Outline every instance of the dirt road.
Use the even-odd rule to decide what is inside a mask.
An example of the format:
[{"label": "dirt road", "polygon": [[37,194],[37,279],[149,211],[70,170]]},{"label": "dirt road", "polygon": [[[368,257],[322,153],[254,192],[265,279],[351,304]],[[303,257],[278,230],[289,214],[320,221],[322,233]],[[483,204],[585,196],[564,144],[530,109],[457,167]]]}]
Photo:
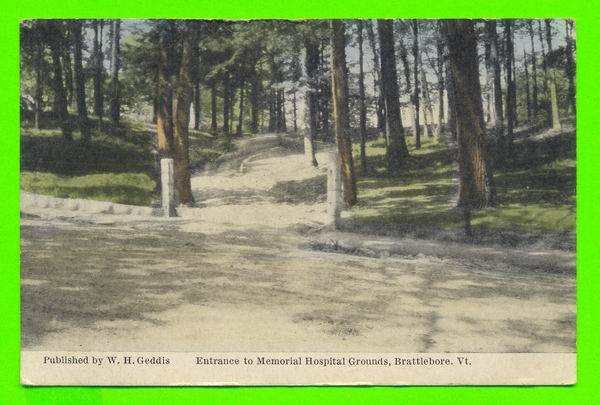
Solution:
[{"label": "dirt road", "polygon": [[442,258],[420,254],[383,257],[365,257],[311,250],[308,243],[324,220],[325,160],[322,152],[317,158],[322,163],[319,169],[307,167],[302,155],[271,134],[258,139],[244,140],[220,167],[195,176],[192,185],[200,207],[181,210],[179,219],[122,219],[92,221],[88,218],[44,218],[25,216],[21,220],[23,347],[31,350],[164,351],[343,351],[430,352],[572,352],[575,346],[575,272],[557,274],[544,268],[522,267],[480,258]]}]

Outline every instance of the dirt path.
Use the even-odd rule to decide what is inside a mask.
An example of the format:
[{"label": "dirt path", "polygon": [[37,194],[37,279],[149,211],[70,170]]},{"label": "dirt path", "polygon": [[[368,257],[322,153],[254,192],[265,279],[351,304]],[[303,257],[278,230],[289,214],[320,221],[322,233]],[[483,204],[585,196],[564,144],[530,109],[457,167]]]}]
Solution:
[{"label": "dirt path", "polygon": [[[22,222],[22,276],[23,344],[26,349],[147,351],[162,350],[211,351],[300,351],[491,352],[514,351],[558,352],[575,351],[575,272],[558,274],[543,268],[522,268],[499,261],[414,255],[383,257],[364,257],[308,250],[307,241],[324,221],[325,166],[316,169],[306,166],[302,154],[291,150],[274,135],[243,141],[220,167],[193,177],[193,188],[200,207],[181,210],[181,217],[174,220],[139,219],[97,223],[75,218],[64,220],[23,217]],[[326,163],[322,153],[317,156],[319,162]]]}]

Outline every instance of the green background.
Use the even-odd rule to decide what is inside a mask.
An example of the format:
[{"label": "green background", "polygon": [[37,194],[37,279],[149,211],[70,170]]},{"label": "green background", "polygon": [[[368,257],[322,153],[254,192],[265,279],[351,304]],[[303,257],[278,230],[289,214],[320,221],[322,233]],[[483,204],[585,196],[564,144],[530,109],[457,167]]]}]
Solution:
[{"label": "green background", "polygon": [[[292,403],[297,402],[316,403],[433,403],[437,404],[470,402],[479,403],[600,403],[598,384],[600,374],[598,340],[594,331],[599,329],[598,311],[600,307],[599,278],[600,248],[593,235],[600,225],[597,208],[600,203],[600,182],[597,175],[600,162],[600,148],[595,129],[600,125],[599,118],[600,91],[598,77],[600,55],[597,45],[600,41],[600,7],[595,0],[522,0],[500,1],[449,0],[441,1],[414,0],[394,1],[368,0],[323,1],[311,0],[226,0],[197,1],[189,0],[120,0],[104,1],[80,0],[68,2],[44,1],[3,0],[0,10],[0,36],[2,44],[0,71],[0,157],[0,211],[3,217],[0,226],[0,404],[30,403],[34,404],[131,403],[186,403],[200,401],[207,403]],[[571,387],[339,387],[266,388],[26,388],[19,385],[19,110],[19,19],[38,17],[94,17],[147,18],[151,17],[192,18],[284,18],[417,17],[426,18],[455,17],[563,17],[576,18],[577,54],[577,145],[578,333],[578,383]]]}]

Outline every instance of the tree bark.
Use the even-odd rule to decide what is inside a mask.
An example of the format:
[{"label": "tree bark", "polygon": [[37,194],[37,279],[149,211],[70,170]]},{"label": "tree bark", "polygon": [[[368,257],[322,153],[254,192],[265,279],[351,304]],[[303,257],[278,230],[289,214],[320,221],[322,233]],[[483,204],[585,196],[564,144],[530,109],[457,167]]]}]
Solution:
[{"label": "tree bark", "polygon": [[[74,75],[72,66],[71,51],[71,44],[69,39],[68,34],[62,40],[62,63],[64,74],[64,83],[67,101],[67,111],[72,107],[74,99],[74,83],[73,79]],[[67,31],[63,30],[66,34]]]},{"label": "tree bark", "polygon": [[433,131],[428,127],[428,123],[432,123],[430,124],[433,125],[433,116],[432,103],[429,91],[428,84],[424,67],[421,54],[419,52],[419,58],[420,72],[422,88],[424,103],[423,113],[424,119],[424,132],[427,137],[433,137]]},{"label": "tree bark", "polygon": [[386,114],[386,131],[389,142],[387,150],[387,167],[389,172],[395,172],[402,166],[409,155],[405,140],[403,127],[400,114],[398,83],[395,62],[395,54],[393,36],[393,26],[391,20],[380,19],[378,22],[378,31],[380,44],[381,76],[382,81],[387,84],[384,87],[384,94]]},{"label": "tree bark", "polygon": [[419,72],[418,67],[419,53],[418,30],[418,20],[414,19],[411,22],[413,37],[412,51],[413,57],[413,65],[414,89],[412,99],[415,112],[415,145],[416,149],[421,149],[420,126],[419,120],[420,111],[419,88]]},{"label": "tree bark", "polygon": [[450,64],[449,58],[447,58],[445,66],[445,71],[447,87],[448,101],[448,125],[451,139],[457,142],[457,126],[456,111],[455,82]]},{"label": "tree bark", "polygon": [[305,95],[306,106],[305,111],[305,120],[308,124],[308,131],[305,131],[304,138],[304,151],[306,160],[316,167],[318,163],[316,159],[316,151],[315,144],[318,128],[318,82],[319,44],[312,38],[305,39],[305,68],[307,80],[307,91]]},{"label": "tree bark", "polygon": [[251,83],[250,95],[251,113],[251,121],[250,130],[252,134],[257,134],[259,130],[259,105],[260,83],[258,73],[255,68],[252,76]]},{"label": "tree bark", "polygon": [[495,123],[496,136],[501,137],[503,136],[503,107],[501,81],[501,70],[497,29],[497,24],[495,20],[486,20],[485,24],[486,28],[486,32],[490,46],[490,62],[493,72],[493,87]]},{"label": "tree bark", "polygon": [[217,102],[216,85],[213,81],[211,84],[211,131],[214,133],[218,132],[217,131]]},{"label": "tree bark", "polygon": [[532,115],[531,124],[535,123],[538,113],[538,95],[537,72],[537,66],[534,36],[533,22],[530,18],[528,21],[528,30],[530,38],[531,48],[532,79]]},{"label": "tree bark", "polygon": [[364,67],[363,36],[363,20],[359,20],[357,21],[359,56],[359,120],[360,142],[360,157],[362,173],[366,173],[367,169],[366,148],[366,114],[365,97],[364,74]]},{"label": "tree bark", "polygon": [[417,131],[417,126],[416,115],[414,104],[414,95],[412,94],[411,81],[411,74],[410,65],[408,59],[408,53],[406,48],[402,37],[400,37],[399,46],[400,58],[402,62],[404,75],[405,79],[405,92],[409,95],[411,102],[411,107],[409,108],[411,116],[412,134],[415,135]]},{"label": "tree bark", "polygon": [[94,34],[94,43],[93,47],[94,63],[94,74],[93,78],[94,94],[94,115],[98,117],[101,123],[104,109],[103,102],[103,60],[104,60],[102,48],[102,38],[103,20],[93,20]]},{"label": "tree bark", "polygon": [[459,204],[464,207],[470,217],[470,209],[486,207],[493,205],[494,194],[492,172],[486,158],[485,147],[485,130],[479,73],[476,36],[472,20],[448,20],[446,33],[449,50],[449,63],[454,79],[456,93],[454,99],[456,114],[458,138],[460,185],[460,193]]},{"label": "tree bark", "polygon": [[85,80],[82,63],[82,24],[81,20],[73,20],[71,24],[71,30],[74,46],[74,70],[75,78],[76,98],[79,124],[82,140],[86,143],[90,143],[90,134],[87,111],[85,92]]},{"label": "tree bark", "polygon": [[331,36],[332,58],[332,96],[335,121],[335,133],[339,154],[341,158],[344,201],[346,205],[350,207],[356,204],[357,198],[356,183],[353,160],[352,147],[349,130],[349,121],[348,98],[347,89],[345,84],[346,80],[345,29],[344,23],[340,20],[330,20],[332,32]]},{"label": "tree bark", "polygon": [[179,74],[176,84],[174,106],[174,169],[175,185],[180,204],[190,205],[194,203],[191,187],[189,161],[189,139],[188,135],[190,115],[190,111],[193,95],[193,81],[194,49],[195,44],[193,32],[190,27],[187,27],[183,34],[182,56]]},{"label": "tree bark", "polygon": [[385,104],[383,92],[383,84],[380,75],[380,68],[379,53],[376,46],[375,34],[373,27],[373,21],[370,19],[366,25],[368,38],[373,56],[373,89],[377,96],[376,110],[377,120],[377,128],[382,131],[385,130]]},{"label": "tree bark", "polygon": [[[548,85],[550,92],[551,111],[552,123],[552,130],[561,130],[562,128],[560,120],[558,105],[555,71],[550,71],[547,77]],[[552,43],[551,20],[546,18],[545,22],[546,34],[546,38],[548,49],[549,54],[553,52]]]},{"label": "tree bark", "polygon": [[230,119],[230,115],[231,93],[231,86],[229,73],[226,72],[223,77],[223,117],[222,130],[225,135],[228,135],[230,131],[230,125],[229,127]]},{"label": "tree bark", "polygon": [[170,35],[166,31],[165,27],[161,27],[159,41],[157,98],[156,102],[157,120],[157,139],[159,156],[162,158],[172,158],[174,154],[173,121],[173,95],[172,86],[170,81],[171,75],[169,56],[169,49],[173,46]]},{"label": "tree bark", "polygon": [[444,92],[445,86],[443,70],[444,68],[444,48],[443,31],[441,27],[443,23],[440,21],[438,21],[438,31],[436,40],[437,62],[438,91],[438,124],[435,135],[439,137],[442,133],[444,122]]},{"label": "tree bark", "polygon": [[576,95],[575,78],[576,70],[573,53],[575,46],[573,39],[574,20],[565,20],[565,39],[566,47],[565,45],[566,58],[565,73],[567,77],[569,85],[568,88],[568,93],[569,109],[571,113],[576,114]]},{"label": "tree bark", "polygon": [[112,21],[111,70],[111,85],[110,108],[110,114],[111,122],[115,125],[119,123],[120,119],[120,89],[119,80],[120,58],[120,19],[116,19]]},{"label": "tree bark", "polygon": [[526,98],[527,108],[526,107],[527,115],[527,119],[530,124],[534,123],[533,122],[532,109],[531,96],[530,91],[529,76],[527,62],[527,55],[524,49],[523,52],[523,61],[525,77]]},{"label": "tree bark", "polygon": [[[36,129],[41,129],[42,123],[41,125],[43,109],[43,73],[42,69],[43,55],[44,48],[40,38],[36,34],[34,48],[34,58],[35,80],[35,92],[34,99],[35,105],[34,120]],[[39,33],[39,26],[38,31]]]},{"label": "tree bark", "polygon": [[242,77],[240,85],[240,96],[239,107],[238,124],[236,130],[236,134],[238,137],[242,136],[243,126],[244,105],[245,87],[245,81]]},{"label": "tree bark", "polygon": [[507,92],[506,102],[507,108],[507,127],[506,148],[505,153],[508,153],[508,157],[512,154],[512,150],[514,134],[515,114],[516,107],[514,103],[516,98],[513,76],[513,66],[512,66],[514,54],[512,35],[512,31],[513,21],[508,19],[504,21],[504,29],[506,45],[505,60]]},{"label": "tree bark", "polygon": [[51,20],[49,34],[53,71],[54,103],[54,110],[65,141],[72,141],[72,130],[68,120],[67,99],[63,85],[61,59],[61,52],[63,37],[62,27],[61,23],[55,20]]}]

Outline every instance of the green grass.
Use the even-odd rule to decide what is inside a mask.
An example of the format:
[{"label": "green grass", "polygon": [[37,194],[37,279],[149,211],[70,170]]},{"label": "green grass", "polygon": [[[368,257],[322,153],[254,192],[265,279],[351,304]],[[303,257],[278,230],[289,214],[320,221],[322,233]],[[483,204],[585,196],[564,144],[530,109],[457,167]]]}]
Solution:
[{"label": "green grass", "polygon": [[147,175],[142,173],[108,173],[77,176],[63,176],[50,173],[32,172],[23,172],[20,177],[21,183],[21,189],[30,192],[64,198],[80,198],[107,201],[126,204],[139,205],[150,205],[154,196],[155,181]]},{"label": "green grass", "polygon": [[[371,230],[379,228],[394,229],[400,233],[413,231],[418,228],[445,230],[459,229],[464,225],[462,213],[452,205],[456,201],[457,185],[452,179],[457,177],[457,166],[455,162],[455,151],[450,149],[443,141],[424,139],[421,150],[415,150],[413,136],[407,139],[411,158],[397,175],[388,175],[385,165],[385,147],[382,138],[367,143],[368,173],[359,173],[357,183],[359,204],[353,209],[353,225]],[[574,134],[565,134],[561,138],[544,141],[526,141],[515,144],[516,151],[510,161],[503,167],[496,167],[494,171],[497,193],[497,207],[473,211],[473,228],[486,231],[507,231],[519,233],[536,234],[573,232],[575,228],[575,155]],[[358,145],[354,145],[355,158],[358,159]]]},{"label": "green grass", "polygon": [[[153,133],[139,123],[127,122],[116,128],[111,128],[105,123],[106,132],[95,129],[92,133],[92,145],[86,145],[80,140],[79,133],[74,132],[74,142],[65,142],[59,129],[49,128],[38,130],[24,124],[21,129],[21,190],[64,198],[79,198],[101,200],[134,205],[149,205],[155,198],[156,181],[155,160],[152,150]],[[230,138],[198,131],[190,131],[190,163],[192,170],[200,168],[207,163],[212,162],[231,148]]]}]

